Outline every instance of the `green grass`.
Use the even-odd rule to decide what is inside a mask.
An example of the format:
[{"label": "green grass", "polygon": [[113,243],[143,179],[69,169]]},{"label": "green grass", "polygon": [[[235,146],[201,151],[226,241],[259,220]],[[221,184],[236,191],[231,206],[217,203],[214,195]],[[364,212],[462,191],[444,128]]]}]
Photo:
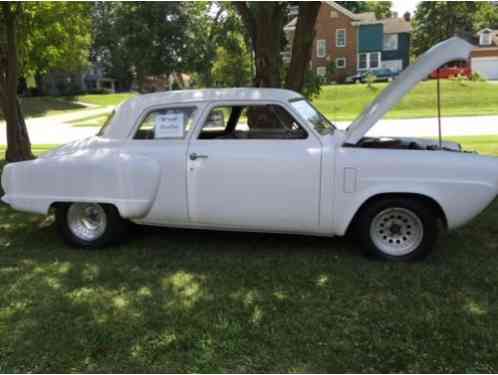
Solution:
[{"label": "green grass", "polygon": [[[34,97],[30,98],[21,98],[21,107],[26,118],[27,117],[39,117],[55,115],[61,114],[65,113],[69,111],[85,109],[85,107],[81,105],[56,98],[52,97]],[[0,120],[4,120],[4,115],[0,109]]]},{"label": "green grass", "polygon": [[[443,80],[441,84],[442,102],[442,116],[471,116],[498,115],[498,85],[484,82],[467,82],[463,85],[455,81]],[[373,89],[368,88],[366,84],[356,85],[340,85],[324,86],[319,97],[314,100],[315,105],[332,121],[347,121],[355,119],[368,104],[386,87],[386,83],[375,83]],[[402,99],[401,103],[387,114],[385,118],[410,118],[433,117],[437,116],[436,97],[436,84],[434,80],[420,82],[414,90]]]},{"label": "green grass", "polygon": [[109,116],[110,115],[107,114],[103,115],[99,115],[91,116],[80,119],[67,122],[67,123],[72,125],[74,127],[102,127],[105,122]]},{"label": "green grass", "polygon": [[66,97],[65,100],[76,101],[95,105],[102,106],[117,106],[122,102],[138,94],[135,93],[120,93],[118,94],[93,94],[77,96],[70,97]]},{"label": "green grass", "polygon": [[[424,262],[409,264],[384,263],[364,258],[355,244],[347,240],[295,236],[142,228],[132,231],[125,245],[100,251],[81,251],[63,245],[56,233],[52,218],[15,212],[0,203],[0,372],[439,372],[498,372],[498,300],[498,205],[497,201],[470,225],[442,237],[434,253]],[[485,151],[492,150],[498,156],[498,137],[473,137],[463,142]],[[36,152],[50,148],[42,145]]]}]

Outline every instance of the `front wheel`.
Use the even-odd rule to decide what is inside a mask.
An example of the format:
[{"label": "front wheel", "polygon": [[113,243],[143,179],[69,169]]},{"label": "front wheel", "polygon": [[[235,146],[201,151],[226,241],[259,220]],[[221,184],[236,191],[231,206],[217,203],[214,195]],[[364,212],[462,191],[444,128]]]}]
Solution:
[{"label": "front wheel", "polygon": [[386,198],[373,202],[363,209],[357,222],[357,230],[362,246],[367,253],[387,260],[414,260],[423,258],[429,254],[437,238],[439,221],[434,211],[422,201],[409,198]]},{"label": "front wheel", "polygon": [[100,248],[118,241],[125,235],[126,223],[120,216],[116,208],[112,205],[95,203],[69,203],[67,204],[60,204],[56,206],[55,214],[57,227],[65,242],[73,246],[84,248]]}]

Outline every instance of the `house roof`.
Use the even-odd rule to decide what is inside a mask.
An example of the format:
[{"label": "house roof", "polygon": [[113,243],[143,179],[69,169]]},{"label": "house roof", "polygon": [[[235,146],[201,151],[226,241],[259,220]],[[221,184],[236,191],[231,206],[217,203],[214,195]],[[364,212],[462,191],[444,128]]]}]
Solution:
[{"label": "house roof", "polygon": [[[355,22],[380,22],[376,20],[375,12],[354,13],[333,1],[325,1],[323,3],[328,5],[334,9],[350,18]],[[285,31],[291,31],[295,29],[297,22],[297,17],[294,17],[284,28]]]},{"label": "house roof", "polygon": [[403,33],[410,33],[412,30],[411,24],[402,18],[386,18],[388,19],[383,19],[382,22],[384,25],[384,33],[388,34]]}]

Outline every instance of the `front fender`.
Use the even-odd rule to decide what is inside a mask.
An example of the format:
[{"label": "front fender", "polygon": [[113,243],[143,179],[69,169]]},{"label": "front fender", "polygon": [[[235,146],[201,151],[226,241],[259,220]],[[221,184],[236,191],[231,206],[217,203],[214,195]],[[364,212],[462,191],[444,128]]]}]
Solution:
[{"label": "front fender", "polygon": [[449,229],[454,229],[463,225],[475,217],[496,198],[496,189],[493,185],[481,182],[471,181],[461,181],[438,179],[434,179],[422,181],[397,181],[393,179],[379,179],[366,179],[362,181],[357,192],[350,194],[342,194],[342,199],[337,200],[335,219],[335,226],[338,235],[344,235],[354,217],[363,204],[374,197],[386,194],[415,194],[424,196],[436,202],[441,208],[445,216]]}]

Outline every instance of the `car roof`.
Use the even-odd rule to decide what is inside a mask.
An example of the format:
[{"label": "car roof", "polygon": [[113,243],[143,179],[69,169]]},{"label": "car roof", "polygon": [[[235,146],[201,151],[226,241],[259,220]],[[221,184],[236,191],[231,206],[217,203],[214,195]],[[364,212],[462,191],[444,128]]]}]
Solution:
[{"label": "car roof", "polygon": [[149,106],[157,104],[162,104],[184,102],[199,102],[225,100],[241,100],[246,101],[273,100],[288,101],[288,100],[302,97],[302,95],[293,91],[284,89],[264,88],[216,88],[212,89],[198,89],[178,90],[155,93],[140,95],[132,98],[124,104],[129,103],[133,105],[137,105]]},{"label": "car roof", "polygon": [[205,103],[219,101],[241,101],[245,102],[258,101],[277,101],[286,102],[292,99],[304,98],[301,94],[290,90],[269,88],[221,88],[219,89],[204,89],[178,90],[147,94],[135,96],[120,105],[105,132],[105,137],[118,138],[125,138],[130,131],[137,116],[149,108],[164,105],[177,104],[179,105],[191,103]]}]

